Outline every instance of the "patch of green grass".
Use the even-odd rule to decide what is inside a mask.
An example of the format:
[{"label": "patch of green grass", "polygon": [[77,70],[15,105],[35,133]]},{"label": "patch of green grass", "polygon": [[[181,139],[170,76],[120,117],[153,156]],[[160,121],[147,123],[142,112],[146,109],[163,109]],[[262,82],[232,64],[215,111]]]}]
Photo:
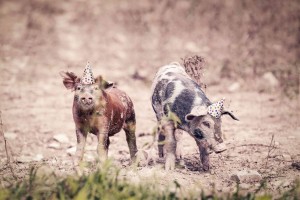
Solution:
[{"label": "patch of green grass", "polygon": [[[178,182],[174,181],[175,190],[161,190],[159,183],[147,183],[136,185],[138,184],[131,183],[119,175],[119,169],[109,164],[104,164],[102,168],[91,174],[79,176],[70,176],[63,178],[58,177],[53,173],[44,174],[38,173],[38,169],[31,169],[28,179],[19,182],[5,188],[0,188],[0,200],[5,199],[61,199],[65,200],[70,199],[108,199],[161,199],[165,200],[182,199],[239,199],[251,200],[253,199],[266,200],[273,199],[272,194],[260,194],[263,186],[253,193],[240,193],[238,186],[235,193],[221,195],[213,192],[209,195],[207,195],[203,192],[199,193],[195,192],[185,197],[181,190],[181,186]],[[278,199],[299,199],[300,191],[300,185],[298,180],[294,187],[290,190],[282,194]]]}]

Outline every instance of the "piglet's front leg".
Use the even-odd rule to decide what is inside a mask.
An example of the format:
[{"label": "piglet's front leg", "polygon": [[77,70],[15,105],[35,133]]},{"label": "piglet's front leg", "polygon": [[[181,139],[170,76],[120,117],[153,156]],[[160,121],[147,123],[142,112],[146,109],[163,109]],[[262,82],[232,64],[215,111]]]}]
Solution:
[{"label": "piglet's front leg", "polygon": [[203,168],[204,171],[208,171],[210,167],[209,156],[209,146],[207,141],[205,140],[199,140],[201,141],[196,140],[196,142],[200,152],[200,158]]},{"label": "piglet's front leg", "polygon": [[98,151],[99,161],[102,163],[107,160],[108,154],[109,143],[108,129],[104,127],[105,128],[101,128],[97,134],[98,140],[97,153]]},{"label": "piglet's front leg", "polygon": [[175,168],[175,161],[176,155],[175,157],[176,151],[176,144],[175,131],[174,122],[173,121],[169,121],[163,125],[163,133],[165,137],[164,146],[164,151],[166,154],[165,169],[168,170],[174,170]]},{"label": "piglet's front leg", "polygon": [[75,165],[78,165],[81,160],[82,162],[85,147],[86,141],[87,133],[85,133],[78,128],[76,130],[77,146],[75,155],[75,159],[74,161]]}]

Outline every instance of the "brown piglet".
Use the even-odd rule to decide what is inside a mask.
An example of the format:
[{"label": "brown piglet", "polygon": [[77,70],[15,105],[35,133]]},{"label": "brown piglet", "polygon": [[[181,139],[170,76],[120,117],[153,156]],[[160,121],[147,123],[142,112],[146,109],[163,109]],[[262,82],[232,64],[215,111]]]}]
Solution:
[{"label": "brown piglet", "polygon": [[109,145],[110,143],[109,138],[119,132],[123,129],[126,134],[126,140],[128,144],[131,160],[135,160],[137,150],[135,132],[136,124],[134,108],[131,100],[126,93],[118,89],[111,83],[106,81],[100,76],[94,79],[89,63],[85,69],[83,77],[80,78],[71,72],[62,72],[60,73],[63,78],[63,83],[66,88],[74,91],[73,112],[73,118],[75,123],[77,140],[77,147],[75,157],[76,161],[74,162],[77,164],[82,160],[86,141],[87,134],[91,133],[96,135],[98,139],[98,145],[97,149],[100,162],[107,159]]}]

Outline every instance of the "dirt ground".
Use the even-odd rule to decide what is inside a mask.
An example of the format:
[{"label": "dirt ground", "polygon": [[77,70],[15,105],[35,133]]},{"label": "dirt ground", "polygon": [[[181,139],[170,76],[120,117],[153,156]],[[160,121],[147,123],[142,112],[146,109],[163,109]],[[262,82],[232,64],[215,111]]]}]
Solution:
[{"label": "dirt ground", "polygon": [[[299,46],[288,46],[297,40],[297,33],[287,34],[284,45],[280,42],[270,50],[269,57],[257,58],[258,54],[248,53],[256,50],[256,46],[243,47],[238,51],[239,46],[245,38],[235,36],[229,28],[213,23],[213,19],[221,20],[215,13],[229,13],[235,1],[230,5],[214,2],[206,6],[208,12],[201,10],[203,18],[198,20],[199,25],[191,29],[180,18],[176,18],[175,13],[181,16],[191,9],[191,1],[181,1],[174,3],[163,1],[155,6],[149,1],[130,2],[102,1],[63,1],[0,1],[0,43],[0,74],[0,94],[1,100],[0,107],[4,131],[16,161],[14,172],[20,180],[25,178],[30,166],[44,164],[52,168],[59,175],[73,174],[71,155],[77,145],[71,109],[73,98],[72,92],[65,89],[59,71],[72,71],[81,76],[87,60],[93,65],[94,74],[101,74],[108,80],[113,81],[132,98],[137,116],[137,143],[139,149],[143,149],[145,145],[153,140],[152,132],[156,125],[156,120],[150,102],[150,91],[151,81],[159,67],[189,55],[200,55],[205,58],[207,67],[204,78],[207,85],[205,91],[210,100],[215,101],[226,96],[225,108],[233,112],[241,121],[235,121],[223,116],[222,128],[228,150],[220,154],[211,154],[211,170],[207,172],[202,171],[197,147],[193,139],[186,132],[183,137],[183,147],[185,167],[169,172],[163,171],[163,163],[155,154],[156,164],[152,162],[147,166],[132,170],[129,165],[129,152],[123,131],[111,138],[109,157],[123,168],[122,174],[133,182],[148,180],[156,180],[163,186],[173,185],[174,179],[187,190],[215,189],[219,192],[233,191],[236,185],[230,176],[241,170],[255,170],[266,180],[268,190],[279,193],[290,188],[295,180],[300,178],[298,170],[290,165],[294,162],[300,161],[300,111],[299,98],[288,98],[283,95],[279,85],[271,85],[259,75],[252,73],[252,62],[259,64],[259,60],[273,60],[274,65],[284,64],[288,65],[297,59]],[[3,138],[0,142],[0,183],[6,185],[5,179],[10,179],[12,175],[8,167]],[[224,77],[221,72],[228,63],[232,65],[237,64],[236,73],[250,71],[251,77],[247,79],[232,75],[229,67],[230,75]],[[89,135],[85,158],[88,161],[94,159],[96,152],[96,136]],[[242,184],[242,189],[247,190],[258,188],[259,182]],[[293,13],[299,10],[299,3],[290,0],[290,7],[296,7]],[[57,141],[53,138],[58,134],[63,135],[63,141]],[[185,15],[187,22],[196,21],[191,15]],[[239,56],[239,52],[241,57],[246,56],[245,66],[239,65],[243,61]],[[254,45],[260,42],[254,36]],[[232,84],[240,85],[232,90]]]}]

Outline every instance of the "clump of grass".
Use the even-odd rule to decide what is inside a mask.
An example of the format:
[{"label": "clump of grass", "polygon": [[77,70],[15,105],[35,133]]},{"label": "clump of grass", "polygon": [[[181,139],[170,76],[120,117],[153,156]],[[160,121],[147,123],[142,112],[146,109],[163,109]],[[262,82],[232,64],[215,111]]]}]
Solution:
[{"label": "clump of grass", "polygon": [[163,194],[158,188],[160,187],[153,185],[137,185],[127,181],[119,175],[120,170],[108,162],[103,164],[100,169],[91,174],[79,176],[76,175],[72,176],[68,176],[62,179],[58,177],[53,173],[46,175],[42,175],[38,172],[39,168],[31,168],[28,179],[21,181],[6,188],[0,188],[0,200],[5,199],[177,199],[176,192],[168,192]]},{"label": "clump of grass", "polygon": [[[260,194],[263,186],[256,191],[251,193],[240,193],[238,185],[236,192],[232,194],[223,194],[223,195],[212,192],[212,194],[208,195],[203,192],[194,192],[185,197],[181,190],[181,186],[178,182],[174,181],[175,190],[168,189],[164,190],[161,189],[159,183],[149,184],[138,184],[131,183],[119,175],[120,170],[109,163],[105,163],[100,169],[93,173],[86,175],[79,176],[75,175],[62,178],[57,177],[54,173],[50,173],[46,176],[36,172],[40,169],[31,168],[28,179],[5,188],[0,188],[0,199],[81,199],[165,199],[163,200],[171,199],[245,199],[249,200],[260,199],[273,199],[272,194]],[[278,199],[298,199],[300,194],[300,185],[298,180],[292,189],[282,194]]]}]

